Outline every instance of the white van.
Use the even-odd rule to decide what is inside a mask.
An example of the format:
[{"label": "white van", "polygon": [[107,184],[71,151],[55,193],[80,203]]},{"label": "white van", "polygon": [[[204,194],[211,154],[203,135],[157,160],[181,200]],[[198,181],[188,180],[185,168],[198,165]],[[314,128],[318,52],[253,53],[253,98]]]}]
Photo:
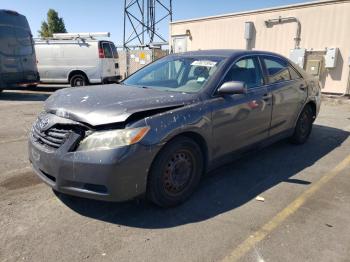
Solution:
[{"label": "white van", "polygon": [[91,84],[109,83],[116,82],[120,79],[118,60],[118,56],[114,42],[103,40],[98,40],[94,37],[103,36],[105,33],[88,33],[68,34],[54,34],[52,39],[35,39],[35,49],[37,57],[37,64],[41,82],[46,83],[52,83],[61,84],[68,83],[72,86],[83,86]]}]

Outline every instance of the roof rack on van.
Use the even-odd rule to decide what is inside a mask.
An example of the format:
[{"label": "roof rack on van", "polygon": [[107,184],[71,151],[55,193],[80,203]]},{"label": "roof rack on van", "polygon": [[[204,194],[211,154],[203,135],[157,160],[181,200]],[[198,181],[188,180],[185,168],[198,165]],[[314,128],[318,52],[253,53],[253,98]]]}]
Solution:
[{"label": "roof rack on van", "polygon": [[95,32],[91,33],[54,33],[52,37],[39,38],[33,39],[38,41],[43,40],[75,40],[82,39],[80,40],[89,39],[94,39],[97,37],[110,37],[110,32]]}]

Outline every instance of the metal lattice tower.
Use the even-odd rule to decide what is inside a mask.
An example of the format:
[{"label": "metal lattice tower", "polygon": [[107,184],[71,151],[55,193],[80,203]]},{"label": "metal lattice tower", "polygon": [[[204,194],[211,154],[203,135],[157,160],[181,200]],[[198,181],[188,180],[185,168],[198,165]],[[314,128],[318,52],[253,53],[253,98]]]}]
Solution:
[{"label": "metal lattice tower", "polygon": [[124,0],[124,28],[123,45],[124,49],[130,49],[130,47],[149,47],[155,44],[159,45],[167,43],[167,37],[159,31],[157,27],[164,23],[172,22],[172,0]]}]

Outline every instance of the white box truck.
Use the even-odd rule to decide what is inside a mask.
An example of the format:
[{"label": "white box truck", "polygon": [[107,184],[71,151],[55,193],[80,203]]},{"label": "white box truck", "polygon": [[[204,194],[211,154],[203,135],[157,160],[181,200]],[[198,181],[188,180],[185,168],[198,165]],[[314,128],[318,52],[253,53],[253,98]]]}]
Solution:
[{"label": "white box truck", "polygon": [[35,39],[35,49],[37,57],[37,64],[41,82],[46,83],[65,84],[69,83],[72,87],[77,86],[83,86],[91,84],[100,84],[117,82],[120,78],[118,59],[118,54],[114,43],[110,41],[95,39],[98,37],[109,36],[109,33],[67,33],[63,34],[54,34],[52,39]]}]

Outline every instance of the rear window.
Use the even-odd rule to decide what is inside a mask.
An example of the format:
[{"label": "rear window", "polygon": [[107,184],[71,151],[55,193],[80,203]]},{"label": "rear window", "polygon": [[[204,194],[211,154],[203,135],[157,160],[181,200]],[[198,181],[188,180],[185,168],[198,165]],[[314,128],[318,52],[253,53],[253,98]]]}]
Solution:
[{"label": "rear window", "polygon": [[104,52],[105,58],[113,58],[113,54],[109,43],[103,43],[102,46]]},{"label": "rear window", "polygon": [[15,55],[16,45],[16,38],[14,30],[11,27],[3,26],[0,25],[0,53],[4,54],[5,55]]},{"label": "rear window", "polygon": [[17,41],[19,46],[18,51],[17,50],[18,55],[29,55],[33,54],[33,45],[31,33],[26,30],[20,28],[16,28],[15,31],[15,33],[17,37]]},{"label": "rear window", "polygon": [[117,50],[114,44],[112,43],[110,44],[112,49],[113,55],[114,58],[117,59],[119,58]]}]

